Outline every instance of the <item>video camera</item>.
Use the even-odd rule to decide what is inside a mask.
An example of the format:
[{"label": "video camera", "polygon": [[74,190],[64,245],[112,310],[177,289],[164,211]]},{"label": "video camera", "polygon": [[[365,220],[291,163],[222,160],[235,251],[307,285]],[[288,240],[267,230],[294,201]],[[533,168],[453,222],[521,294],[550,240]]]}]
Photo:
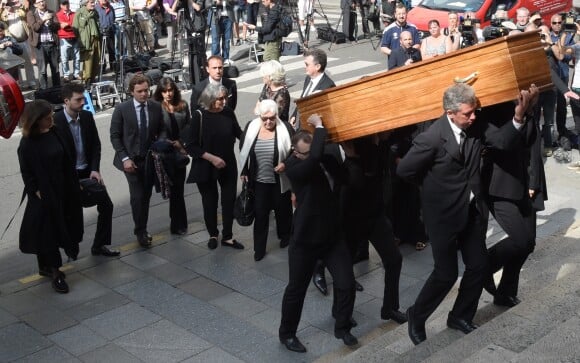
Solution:
[{"label": "video camera", "polygon": [[562,30],[565,32],[576,32],[577,30],[576,23],[580,22],[580,14],[573,9],[572,8],[569,12],[565,13],[561,13],[559,14],[562,18]]},{"label": "video camera", "polygon": [[475,29],[474,30],[475,25],[480,23],[479,19],[472,19],[469,15],[465,18],[461,17],[460,16],[458,29],[461,34],[462,40],[461,49],[475,44],[476,40]]}]

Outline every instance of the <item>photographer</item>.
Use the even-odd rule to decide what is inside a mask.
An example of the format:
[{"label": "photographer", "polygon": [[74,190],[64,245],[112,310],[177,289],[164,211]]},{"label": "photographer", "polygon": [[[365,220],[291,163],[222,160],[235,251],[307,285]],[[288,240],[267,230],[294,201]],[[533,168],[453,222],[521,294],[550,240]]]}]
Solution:
[{"label": "photographer", "polygon": [[73,24],[73,28],[79,42],[80,56],[83,62],[83,82],[87,85],[94,82],[98,73],[100,50],[100,41],[99,18],[95,8],[95,0],[87,0],[84,6],[79,9],[74,18]]},{"label": "photographer", "polygon": [[400,47],[393,50],[390,56],[389,55],[388,68],[389,70],[414,63],[422,60],[421,53],[419,50],[413,47],[413,38],[412,34],[408,31],[403,31],[400,35]]},{"label": "photographer", "polygon": [[210,23],[210,28],[212,40],[212,48],[211,46],[212,55],[220,55],[224,60],[224,64],[229,65],[231,61],[230,61],[229,57],[233,23],[234,18],[233,7],[234,3],[230,0],[222,0],[220,1],[214,0],[211,10],[208,14],[208,23]]},{"label": "photographer", "polygon": [[398,41],[402,32],[407,31],[411,33],[413,41],[412,46],[418,49],[420,48],[421,40],[418,30],[414,25],[407,23],[407,8],[402,4],[400,3],[396,5],[395,16],[396,21],[385,28],[381,42],[381,52],[389,56],[396,48],[400,47],[400,42]]},{"label": "photographer", "polygon": [[[515,30],[515,24],[508,22],[508,14],[503,5],[500,5],[492,17],[491,21],[491,25],[483,29],[483,37],[485,41],[495,39],[502,36],[507,36],[511,30]],[[514,29],[510,29],[505,26],[507,24],[511,24]]]},{"label": "photographer", "polygon": [[31,47],[35,49],[37,64],[39,70],[40,88],[44,89],[48,88],[47,64],[50,66],[53,86],[60,86],[60,74],[58,70],[59,56],[58,37],[56,33],[60,26],[53,11],[47,9],[46,0],[38,0],[34,3],[35,9],[27,12],[27,22],[31,29],[29,40]]},{"label": "photographer", "polygon": [[[106,45],[109,61],[109,69],[112,71],[116,71],[115,44],[115,30],[116,26],[115,21],[115,15],[113,7],[110,5],[109,0],[98,0],[99,4],[94,7],[99,16],[99,22],[101,33],[101,39],[106,38]],[[102,72],[106,74],[106,64],[103,56]],[[105,52],[105,49],[101,49],[101,52]]]},{"label": "photographer", "polygon": [[[22,46],[17,43],[12,37],[5,35],[5,31],[7,27],[5,23],[0,22],[0,55],[7,52],[14,55],[22,55],[23,51]],[[17,81],[19,77],[19,71],[18,67],[11,67],[13,68],[7,69],[8,73]]]},{"label": "photographer", "polygon": [[282,7],[273,0],[262,0],[262,4],[264,5],[264,11],[260,14],[262,27],[256,27],[255,25],[247,24],[245,25],[250,29],[256,29],[259,35],[259,40],[264,41],[264,55],[263,57],[264,61],[274,60],[278,61],[280,57],[281,37],[279,36],[277,28],[282,16]]},{"label": "photographer", "polygon": [[156,56],[154,49],[153,22],[151,17],[150,10],[157,6],[157,3],[153,0],[148,7],[148,0],[129,0],[129,6],[132,15],[134,15],[139,25],[140,29],[143,33],[146,39],[147,46],[150,56]]}]

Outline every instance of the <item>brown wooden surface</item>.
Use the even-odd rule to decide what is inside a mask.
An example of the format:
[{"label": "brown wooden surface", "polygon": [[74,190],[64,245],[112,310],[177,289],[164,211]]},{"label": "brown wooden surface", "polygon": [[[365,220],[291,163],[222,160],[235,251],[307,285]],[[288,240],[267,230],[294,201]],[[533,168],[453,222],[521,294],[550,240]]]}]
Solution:
[{"label": "brown wooden surface", "polygon": [[469,83],[474,87],[482,106],[487,106],[515,99],[520,89],[526,89],[534,82],[541,90],[551,86],[549,67],[537,33],[523,33],[501,38],[445,55],[368,77],[317,93],[296,101],[301,116],[302,128],[308,128],[306,121],[309,115],[316,113],[321,114],[325,126],[332,141],[339,142],[440,117],[443,112],[442,105],[442,96],[445,90],[454,83],[456,77],[463,78],[477,71],[479,76]]}]

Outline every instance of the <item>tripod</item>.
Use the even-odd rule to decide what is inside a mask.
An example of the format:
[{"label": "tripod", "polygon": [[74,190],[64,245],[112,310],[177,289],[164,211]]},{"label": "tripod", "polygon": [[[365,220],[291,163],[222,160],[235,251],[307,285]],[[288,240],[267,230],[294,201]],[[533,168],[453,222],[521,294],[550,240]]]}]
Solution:
[{"label": "tripod", "polygon": [[126,95],[125,90],[124,83],[125,73],[124,64],[127,57],[126,50],[127,52],[126,40],[127,42],[126,36],[125,21],[121,21],[117,23],[119,29],[119,33],[117,43],[117,61],[119,65],[118,72],[116,75],[116,83],[120,92],[120,96],[121,100],[124,100]]},{"label": "tripod", "polygon": [[146,36],[142,29],[136,14],[134,16],[132,33],[133,31],[132,37],[134,44],[133,43],[135,53],[142,53],[143,51],[149,53],[151,50],[147,42]]}]

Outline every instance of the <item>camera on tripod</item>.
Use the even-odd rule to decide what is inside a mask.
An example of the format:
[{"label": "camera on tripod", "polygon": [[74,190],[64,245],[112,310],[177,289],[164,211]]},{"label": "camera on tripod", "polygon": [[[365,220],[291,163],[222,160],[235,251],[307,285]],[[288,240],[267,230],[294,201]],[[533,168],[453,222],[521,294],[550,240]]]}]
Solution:
[{"label": "camera on tripod", "polygon": [[577,23],[580,22],[580,14],[573,9],[566,13],[562,13],[558,14],[562,17],[562,30],[565,32],[571,32],[573,33],[577,31]]},{"label": "camera on tripod", "polygon": [[460,16],[458,29],[461,34],[462,43],[461,43],[460,47],[463,48],[476,44],[475,25],[480,23],[479,19],[474,19],[469,16],[465,18],[461,17]]}]

